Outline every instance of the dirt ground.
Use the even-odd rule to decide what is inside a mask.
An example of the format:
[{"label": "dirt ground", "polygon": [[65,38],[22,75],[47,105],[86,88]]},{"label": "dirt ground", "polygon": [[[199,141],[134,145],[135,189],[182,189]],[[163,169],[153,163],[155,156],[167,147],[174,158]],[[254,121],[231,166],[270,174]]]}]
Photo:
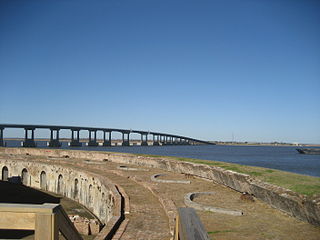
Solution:
[{"label": "dirt ground", "polygon": [[[141,179],[154,185],[156,190],[160,193],[164,193],[168,198],[172,199],[177,207],[186,207],[183,199],[185,195],[190,192],[214,192],[214,195],[203,195],[194,199],[195,202],[216,207],[243,211],[243,216],[234,216],[204,211],[197,211],[197,212],[207,231],[211,239],[219,240],[244,239],[294,239],[298,240],[305,239],[320,240],[320,228],[298,220],[254,198],[254,202],[242,200],[240,198],[242,194],[231,189],[214,183],[195,178],[191,179],[182,174],[168,173],[161,170],[151,170],[148,172],[128,172],[127,175],[138,175]],[[192,184],[164,183],[151,183],[150,176],[156,173],[163,173],[168,175],[158,178],[165,179],[190,180]]]}]

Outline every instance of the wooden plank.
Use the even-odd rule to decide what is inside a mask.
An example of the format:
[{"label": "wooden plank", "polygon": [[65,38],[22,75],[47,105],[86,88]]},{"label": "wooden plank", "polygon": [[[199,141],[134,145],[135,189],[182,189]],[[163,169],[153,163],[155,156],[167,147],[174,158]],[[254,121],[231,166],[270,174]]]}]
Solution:
[{"label": "wooden plank", "polygon": [[21,213],[11,212],[8,212],[4,213],[0,213],[0,229],[9,229],[34,230],[35,228],[35,214],[33,213]]},{"label": "wooden plank", "polygon": [[60,204],[47,204],[49,203],[41,204],[10,204],[6,203],[4,204],[0,204],[0,212],[11,212],[34,213],[52,213],[52,211]]},{"label": "wooden plank", "polygon": [[52,224],[53,221],[52,214],[51,214],[40,213],[36,215],[35,230],[35,240],[56,240],[52,238],[53,234]]},{"label": "wooden plank", "polygon": [[179,239],[182,240],[209,240],[209,237],[203,225],[198,216],[193,208],[179,208],[178,211],[180,224],[179,225]]},{"label": "wooden plank", "polygon": [[53,214],[52,217],[52,238],[55,240],[59,240],[59,227],[58,218],[57,214]]},{"label": "wooden plank", "polygon": [[72,223],[62,207],[60,207],[56,210],[58,225],[58,227],[60,231],[65,238],[69,240],[82,240],[82,238],[75,227],[73,223]]}]

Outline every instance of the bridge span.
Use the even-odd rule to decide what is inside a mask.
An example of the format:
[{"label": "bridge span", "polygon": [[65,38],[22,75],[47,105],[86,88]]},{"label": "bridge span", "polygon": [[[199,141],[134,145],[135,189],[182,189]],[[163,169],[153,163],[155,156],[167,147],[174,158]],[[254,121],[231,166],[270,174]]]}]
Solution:
[{"label": "bridge span", "polygon": [[48,144],[49,147],[61,147],[61,144],[59,134],[59,130],[70,130],[70,138],[69,147],[81,147],[83,142],[80,142],[80,131],[86,131],[88,134],[88,139],[87,146],[98,146],[99,144],[97,140],[97,132],[103,132],[103,146],[112,146],[112,132],[117,132],[122,134],[122,146],[130,146],[130,134],[132,133],[141,134],[141,146],[148,146],[149,136],[150,134],[152,137],[152,146],[177,145],[204,144],[209,144],[213,145],[215,144],[210,142],[183,136],[149,131],[131,130],[126,129],[106,128],[85,127],[73,126],[44,125],[37,125],[15,124],[0,124],[0,146],[5,146],[6,144],[4,138],[4,132],[6,128],[17,128],[24,129],[25,133],[24,141],[22,143],[22,147],[36,147],[35,134],[34,134],[36,129],[48,129],[50,132],[50,136]]}]

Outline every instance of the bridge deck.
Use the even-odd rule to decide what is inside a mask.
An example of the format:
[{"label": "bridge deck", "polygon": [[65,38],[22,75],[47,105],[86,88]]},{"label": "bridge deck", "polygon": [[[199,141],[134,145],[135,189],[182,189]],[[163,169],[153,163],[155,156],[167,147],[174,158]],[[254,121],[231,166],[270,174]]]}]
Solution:
[{"label": "bridge deck", "polygon": [[109,128],[88,127],[76,126],[52,125],[39,125],[17,124],[0,124],[0,129],[11,128],[19,128],[32,130],[37,129],[49,129],[56,130],[67,129],[77,131],[85,130],[86,131],[93,131],[114,132],[119,132],[125,134],[135,133],[143,135],[148,135],[150,134],[156,136],[162,136],[176,138],[182,139],[199,143],[206,144],[215,144],[210,142],[192,138],[183,136],[165,133],[156,132],[152,131],[148,131],[134,130],[129,129]]}]

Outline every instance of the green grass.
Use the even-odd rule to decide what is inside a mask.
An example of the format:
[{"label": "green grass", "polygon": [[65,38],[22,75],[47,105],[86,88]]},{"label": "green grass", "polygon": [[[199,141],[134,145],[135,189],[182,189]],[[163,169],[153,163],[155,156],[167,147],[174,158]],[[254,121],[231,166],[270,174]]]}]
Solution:
[{"label": "green grass", "polygon": [[219,231],[213,231],[207,233],[209,234],[215,234],[222,233],[235,232],[232,230],[223,230]]},{"label": "green grass", "polygon": [[188,158],[176,157],[172,157],[152,155],[144,155],[146,156],[158,158],[167,158],[182,161],[209,165],[219,167],[227,170],[231,170],[239,173],[243,173],[251,176],[262,181],[286,188],[298,193],[303,194],[307,196],[320,196],[320,178],[304,175],[287,172],[278,170],[259,167],[255,167],[237,164],[223,162],[204,160]]}]

